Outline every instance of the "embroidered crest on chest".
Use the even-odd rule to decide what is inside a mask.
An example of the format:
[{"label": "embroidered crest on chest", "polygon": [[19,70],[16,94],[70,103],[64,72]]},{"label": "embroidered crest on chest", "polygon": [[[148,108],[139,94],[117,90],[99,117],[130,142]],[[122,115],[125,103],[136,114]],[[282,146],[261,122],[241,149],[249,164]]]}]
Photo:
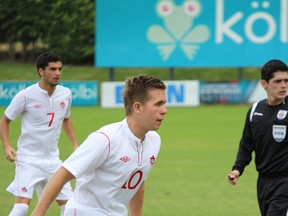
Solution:
[{"label": "embroidered crest on chest", "polygon": [[277,118],[278,120],[282,120],[286,117],[287,113],[287,110],[279,110],[277,114]]}]

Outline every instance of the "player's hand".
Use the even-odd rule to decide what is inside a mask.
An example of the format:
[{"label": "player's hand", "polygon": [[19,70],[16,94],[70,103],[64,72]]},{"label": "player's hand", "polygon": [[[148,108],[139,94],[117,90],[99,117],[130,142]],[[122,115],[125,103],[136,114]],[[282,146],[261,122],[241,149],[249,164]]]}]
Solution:
[{"label": "player's hand", "polygon": [[236,185],[237,182],[239,178],[240,174],[241,173],[237,170],[235,170],[231,171],[227,176],[227,179],[230,184],[235,185]]},{"label": "player's hand", "polygon": [[8,161],[13,162],[16,160],[16,151],[10,146],[9,146],[5,148],[5,151],[6,157]]}]

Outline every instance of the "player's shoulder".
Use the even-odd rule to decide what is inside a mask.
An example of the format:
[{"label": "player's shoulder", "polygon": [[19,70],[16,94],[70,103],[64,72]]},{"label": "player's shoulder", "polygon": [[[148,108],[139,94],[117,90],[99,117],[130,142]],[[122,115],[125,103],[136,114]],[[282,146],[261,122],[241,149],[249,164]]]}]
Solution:
[{"label": "player's shoulder", "polygon": [[24,89],[22,90],[25,91],[33,91],[37,88],[38,84],[39,83],[34,83],[28,86]]},{"label": "player's shoulder", "polygon": [[125,119],[121,121],[108,124],[102,127],[98,130],[97,131],[105,134],[112,140],[117,140],[130,137],[134,138],[135,137],[132,133],[127,123],[126,119]]},{"label": "player's shoulder", "polygon": [[56,87],[57,91],[65,92],[70,93],[71,91],[68,87],[61,85],[57,85]]},{"label": "player's shoulder", "polygon": [[32,93],[33,96],[39,87],[38,84],[39,83],[34,83],[30,85],[18,92],[18,94],[31,95],[30,93]]},{"label": "player's shoulder", "polygon": [[122,128],[122,124],[121,123],[123,122],[115,122],[113,123],[112,123],[102,126],[100,129],[96,130],[107,134],[113,135],[112,134],[118,131]]},{"label": "player's shoulder", "polygon": [[154,138],[160,138],[160,135],[155,131],[148,131],[147,136]]},{"label": "player's shoulder", "polygon": [[267,100],[268,99],[261,99],[263,100],[254,101],[256,102],[252,103],[250,107],[248,112],[251,112],[249,113],[256,111],[254,110],[261,108],[259,107],[263,108],[261,107],[266,106]]},{"label": "player's shoulder", "polygon": [[161,138],[159,134],[155,131],[149,131],[146,135],[144,140],[146,148],[153,150],[156,155],[155,156],[157,155],[160,149],[161,145]]},{"label": "player's shoulder", "polygon": [[286,105],[287,103],[288,105],[288,95],[287,95],[284,100]]},{"label": "player's shoulder", "polygon": [[95,139],[99,140],[99,137],[106,137],[109,141],[110,142],[114,142],[112,141],[119,140],[121,136],[122,138],[123,136],[123,132],[121,128],[121,124],[118,122],[115,123],[107,124],[97,129],[89,135],[90,140],[91,139]]},{"label": "player's shoulder", "polygon": [[156,131],[148,131],[146,135],[146,138],[152,139],[156,141],[160,141],[159,142],[161,141],[161,137],[160,136]]},{"label": "player's shoulder", "polygon": [[53,94],[58,97],[64,98],[71,97],[72,95],[72,93],[70,89],[69,88],[62,85],[57,85],[55,90]]}]

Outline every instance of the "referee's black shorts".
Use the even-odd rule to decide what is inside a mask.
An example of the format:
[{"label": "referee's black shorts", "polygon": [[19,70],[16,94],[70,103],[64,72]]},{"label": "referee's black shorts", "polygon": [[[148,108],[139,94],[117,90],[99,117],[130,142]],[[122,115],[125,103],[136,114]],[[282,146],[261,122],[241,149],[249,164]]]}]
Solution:
[{"label": "referee's black shorts", "polygon": [[287,215],[288,205],[288,174],[287,176],[273,177],[274,176],[268,177],[264,176],[266,177],[260,176],[258,177],[257,186],[257,191],[258,201],[261,213],[262,216],[285,216]]}]

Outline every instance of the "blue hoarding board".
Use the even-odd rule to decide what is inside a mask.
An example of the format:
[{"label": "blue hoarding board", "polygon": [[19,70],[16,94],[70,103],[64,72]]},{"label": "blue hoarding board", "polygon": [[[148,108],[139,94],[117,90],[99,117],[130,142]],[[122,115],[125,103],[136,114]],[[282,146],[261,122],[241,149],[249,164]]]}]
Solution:
[{"label": "blue hoarding board", "polygon": [[[60,84],[67,87],[71,90],[72,94],[72,106],[87,106],[98,105],[99,101],[98,96],[98,82],[96,81],[88,81],[84,82],[80,81],[65,81]],[[0,106],[7,106],[18,92],[23,89],[36,82],[34,81],[29,81],[27,82],[0,82]]]},{"label": "blue hoarding board", "polygon": [[7,106],[18,92],[32,84],[36,82],[33,81],[30,81],[26,82],[0,82],[0,106]]},{"label": "blue hoarding board", "polygon": [[[163,81],[166,85],[166,95],[167,101],[166,106],[169,107],[174,106],[174,107],[197,106],[199,105],[199,81],[193,80],[179,80],[177,81]],[[101,82],[101,107],[105,108],[118,107],[124,107],[124,103],[122,98],[125,82]]]},{"label": "blue hoarding board", "polygon": [[[221,103],[244,103],[251,102],[250,100],[253,93],[257,88],[259,81],[242,81],[240,82],[200,82],[200,102],[203,103],[212,103],[216,104]],[[260,98],[258,99],[261,99],[262,94],[259,94],[259,92],[257,92]]]},{"label": "blue hoarding board", "polygon": [[241,67],[262,66],[268,59],[276,58],[287,61],[288,39],[288,0],[259,1],[251,0],[209,0],[204,1],[194,0],[121,0],[96,0],[96,23],[95,66],[100,67],[190,67]]},{"label": "blue hoarding board", "polygon": [[70,81],[68,82],[64,81],[66,82],[61,82],[62,85],[67,87],[71,90],[72,94],[72,106],[91,106],[98,105],[99,101],[98,94],[98,82],[96,81],[76,81],[72,82]]}]

